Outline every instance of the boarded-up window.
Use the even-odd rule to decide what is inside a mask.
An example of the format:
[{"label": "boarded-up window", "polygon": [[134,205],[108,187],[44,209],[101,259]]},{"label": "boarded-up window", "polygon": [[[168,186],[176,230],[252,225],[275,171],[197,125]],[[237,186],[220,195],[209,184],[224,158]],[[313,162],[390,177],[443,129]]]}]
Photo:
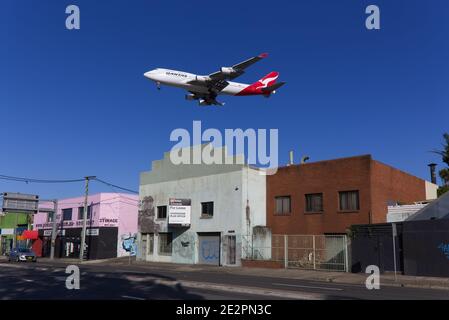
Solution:
[{"label": "boarded-up window", "polygon": [[172,233],[159,233],[159,239],[158,237],[159,243],[159,249],[158,251],[159,255],[172,255]]}]

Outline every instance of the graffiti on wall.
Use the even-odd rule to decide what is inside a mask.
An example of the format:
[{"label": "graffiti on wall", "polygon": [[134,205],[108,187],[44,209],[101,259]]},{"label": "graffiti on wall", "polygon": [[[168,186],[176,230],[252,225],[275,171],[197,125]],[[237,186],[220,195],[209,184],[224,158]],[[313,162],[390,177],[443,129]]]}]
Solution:
[{"label": "graffiti on wall", "polygon": [[130,234],[126,234],[128,235],[122,235],[121,238],[122,243],[122,247],[125,251],[130,253],[131,256],[135,256],[137,253],[137,236],[136,234],[132,235]]},{"label": "graffiti on wall", "polygon": [[445,243],[442,243],[438,246],[438,250],[439,248],[447,258],[448,260],[449,258],[449,243],[443,244]]},{"label": "graffiti on wall", "polygon": [[160,227],[155,221],[155,216],[154,199],[150,196],[146,196],[141,200],[140,207],[138,215],[138,226],[139,232],[144,233],[153,233],[158,234]]},{"label": "graffiti on wall", "polygon": [[220,253],[219,250],[219,241],[217,240],[204,240],[199,243],[201,243],[200,250],[201,257],[206,261],[217,261],[219,258]]},{"label": "graffiti on wall", "polygon": [[186,233],[184,233],[177,237],[177,238],[173,243],[173,250],[175,254],[183,258],[193,260],[194,258],[194,243],[195,243],[193,235]]}]

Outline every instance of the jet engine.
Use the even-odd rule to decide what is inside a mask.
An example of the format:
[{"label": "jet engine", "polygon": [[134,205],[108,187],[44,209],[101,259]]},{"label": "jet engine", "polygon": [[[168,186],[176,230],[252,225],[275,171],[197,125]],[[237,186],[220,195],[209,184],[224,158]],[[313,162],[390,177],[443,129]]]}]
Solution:
[{"label": "jet engine", "polygon": [[206,76],[196,76],[196,81],[203,83],[205,83],[211,80],[210,77]]},{"label": "jet engine", "polygon": [[222,67],[221,70],[222,73],[226,75],[231,75],[237,73],[237,72],[234,68],[230,67]]}]

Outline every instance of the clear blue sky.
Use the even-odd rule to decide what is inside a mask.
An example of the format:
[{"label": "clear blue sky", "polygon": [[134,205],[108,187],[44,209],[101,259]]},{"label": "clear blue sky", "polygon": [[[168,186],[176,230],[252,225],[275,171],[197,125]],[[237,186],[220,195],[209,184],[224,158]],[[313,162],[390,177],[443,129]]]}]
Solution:
[{"label": "clear blue sky", "polygon": [[[94,175],[131,189],[138,189],[139,173],[150,169],[151,161],[159,158],[175,144],[168,139],[174,128],[191,128],[193,120],[201,120],[206,128],[279,128],[280,163],[286,164],[289,150],[294,148],[297,158],[306,154],[314,161],[370,153],[377,159],[423,178],[429,178],[427,163],[441,159],[427,151],[441,146],[443,132],[449,131],[449,2],[445,0],[363,1],[344,0],[274,1],[96,1],[81,0],[61,1],[26,1],[6,0],[0,4],[0,132],[2,139],[0,151],[0,174],[50,179],[73,178]],[[251,83],[275,69],[287,83],[273,98],[251,97],[223,97],[226,107],[201,108],[194,102],[185,101],[183,90],[165,87],[159,92],[142,74],[158,66],[207,74],[262,52],[269,52],[269,58],[253,66],[239,81]],[[15,191],[37,193],[44,197],[62,197],[80,195],[84,184],[49,185],[13,183],[0,180],[0,191]],[[70,4],[78,4],[81,11],[81,31],[65,30],[65,7]],[[365,30],[365,7],[376,3],[381,9],[381,31]],[[92,192],[112,190],[94,183]]]}]

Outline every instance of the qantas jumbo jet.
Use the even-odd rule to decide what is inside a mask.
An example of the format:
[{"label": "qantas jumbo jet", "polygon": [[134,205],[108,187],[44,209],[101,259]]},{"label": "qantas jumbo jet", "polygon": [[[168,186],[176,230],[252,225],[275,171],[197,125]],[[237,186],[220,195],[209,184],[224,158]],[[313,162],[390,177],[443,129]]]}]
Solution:
[{"label": "qantas jumbo jet", "polygon": [[269,98],[275,91],[286,83],[282,82],[275,83],[279,76],[279,72],[272,72],[253,84],[246,84],[228,81],[234,79],[243,74],[245,69],[268,55],[264,53],[232,66],[233,67],[223,67],[218,71],[206,76],[193,74],[180,71],[158,68],[147,72],[143,75],[149,79],[155,81],[159,90],[161,84],[182,88],[190,92],[184,97],[188,100],[198,100],[200,106],[217,105],[223,106],[225,104],[216,100],[217,95],[223,94],[237,96],[262,95]]}]

